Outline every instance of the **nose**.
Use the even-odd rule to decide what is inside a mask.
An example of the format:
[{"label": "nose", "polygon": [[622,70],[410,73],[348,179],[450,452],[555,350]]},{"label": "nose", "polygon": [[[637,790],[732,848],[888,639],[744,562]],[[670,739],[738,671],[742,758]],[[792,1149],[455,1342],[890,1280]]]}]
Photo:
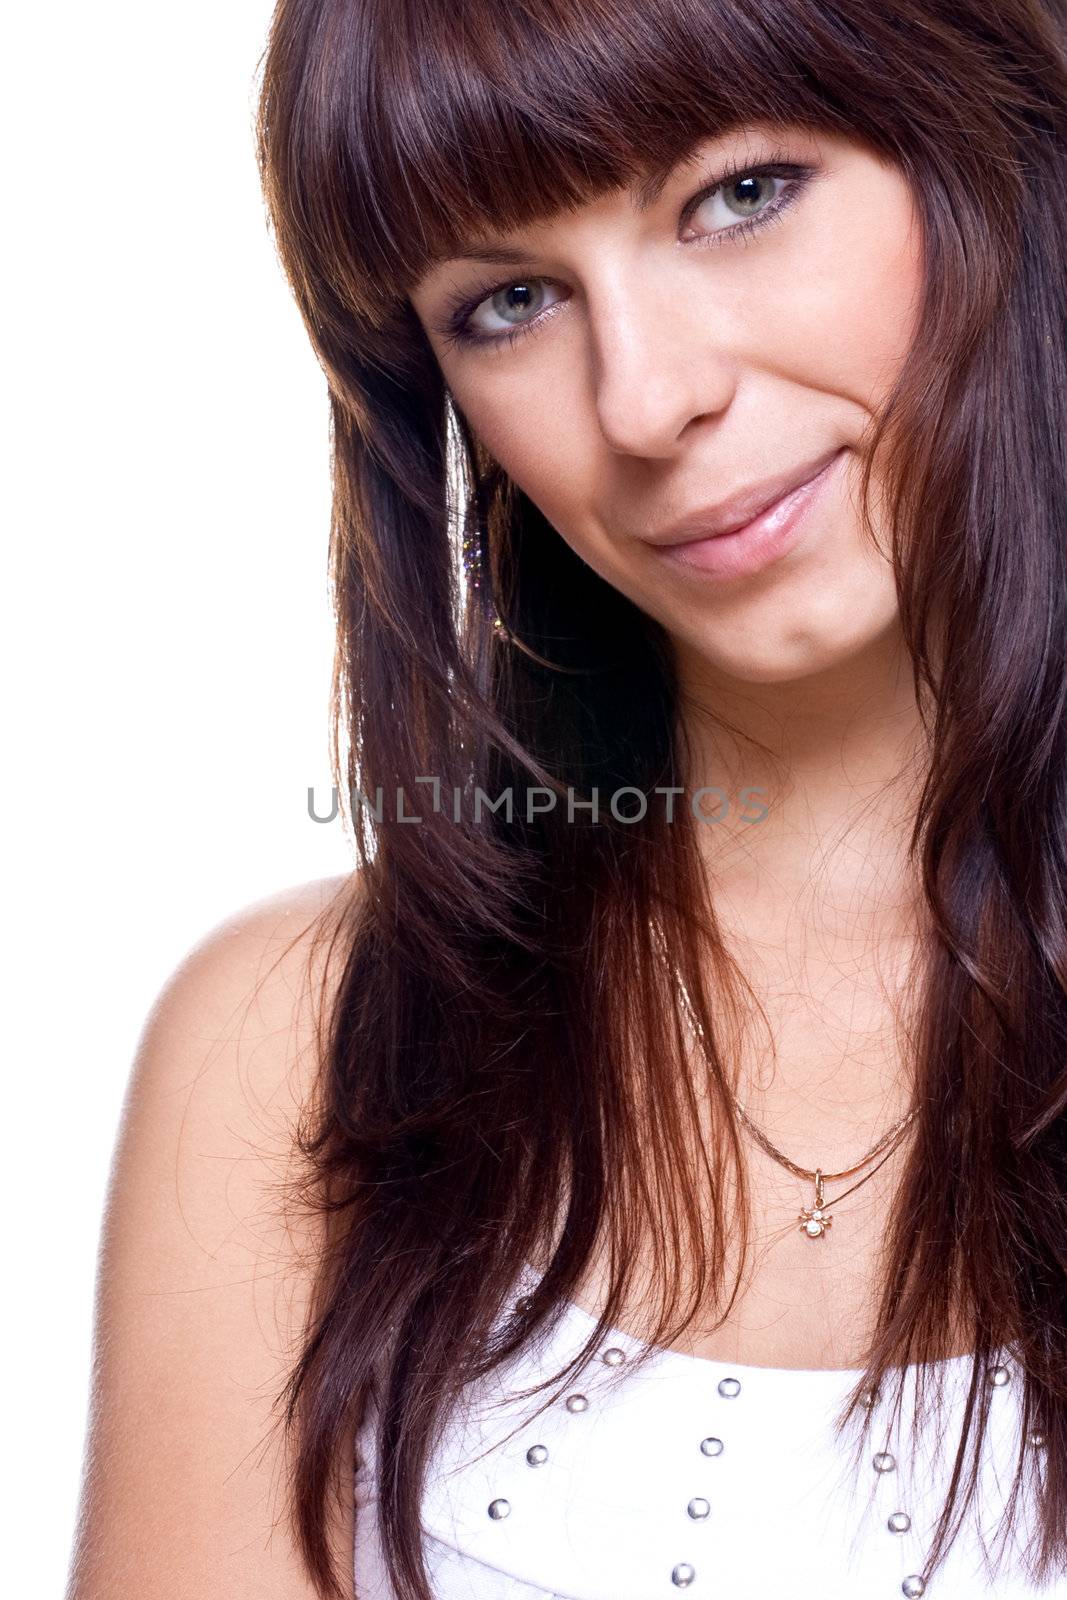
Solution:
[{"label": "nose", "polygon": [[673,458],[685,447],[695,426],[721,415],[729,405],[738,382],[738,358],[736,348],[720,324],[724,309],[683,303],[675,285],[652,282],[647,276],[644,281],[615,282],[611,293],[589,303],[595,405],[603,437],[612,450],[623,455],[660,459]]}]

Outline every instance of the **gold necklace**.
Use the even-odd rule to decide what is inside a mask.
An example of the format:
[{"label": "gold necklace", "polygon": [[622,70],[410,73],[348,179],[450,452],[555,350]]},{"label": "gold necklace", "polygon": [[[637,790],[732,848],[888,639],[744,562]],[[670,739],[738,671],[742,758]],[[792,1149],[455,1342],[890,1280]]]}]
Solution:
[{"label": "gold necklace", "polygon": [[[872,1177],[894,1152],[908,1127],[919,1112],[916,1105],[896,1122],[857,1163],[838,1172],[828,1173],[819,1168],[807,1169],[793,1162],[778,1149],[748,1115],[744,1107],[731,1092],[731,1099],[737,1114],[759,1146],[774,1160],[797,1177],[814,1183],[813,1205],[797,1214],[799,1231],[809,1239],[824,1239],[833,1221],[832,1213],[828,1210],[824,1192],[825,1183],[838,1181],[854,1175],[880,1156],[881,1160],[861,1179],[835,1198],[834,1204],[852,1194]],[[707,1056],[706,1040],[682,977],[674,975],[689,1022]],[[665,941],[657,926],[655,933],[666,961]]]},{"label": "gold necklace", "polygon": [[834,1173],[825,1173],[819,1168],[811,1170],[800,1167],[778,1150],[750,1118],[736,1097],[732,1097],[735,1108],[750,1133],[763,1150],[782,1166],[798,1177],[814,1182],[815,1188],[813,1205],[798,1214],[798,1224],[801,1232],[808,1238],[823,1238],[832,1223],[832,1215],[826,1208],[823,1183],[839,1181],[860,1171],[878,1156],[883,1157],[863,1178],[835,1197],[835,1203],[852,1194],[872,1177],[894,1152],[908,1126],[917,1114],[918,1107],[914,1107],[897,1122],[860,1161],[848,1168]]}]

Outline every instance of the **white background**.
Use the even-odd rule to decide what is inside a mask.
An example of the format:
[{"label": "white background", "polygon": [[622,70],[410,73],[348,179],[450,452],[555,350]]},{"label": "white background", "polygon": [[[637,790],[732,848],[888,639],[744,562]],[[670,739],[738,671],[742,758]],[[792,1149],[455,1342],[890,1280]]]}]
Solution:
[{"label": "white background", "polygon": [[63,1594],[82,1467],[98,1232],[118,1115],[139,1032],[154,996],[188,948],[225,915],[288,885],[347,870],[355,859],[340,823],[317,825],[307,815],[307,787],[329,798],[328,703],[332,639],[326,580],[329,492],[327,388],[272,250],[259,189],[251,128],[258,62],[272,9],[264,0],[186,0],[183,5],[60,2],[16,7],[6,22],[1,112],[5,166],[3,515],[8,768],[5,885],[7,1090],[4,1347],[5,1592],[25,1597]]}]

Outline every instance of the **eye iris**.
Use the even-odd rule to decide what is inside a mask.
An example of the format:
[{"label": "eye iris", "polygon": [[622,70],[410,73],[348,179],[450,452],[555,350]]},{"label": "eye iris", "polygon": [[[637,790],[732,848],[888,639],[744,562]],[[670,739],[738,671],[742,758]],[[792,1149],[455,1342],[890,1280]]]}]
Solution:
[{"label": "eye iris", "polygon": [[724,198],[728,206],[742,215],[747,215],[769,197],[762,192],[765,184],[773,186],[774,178],[764,175],[748,175],[735,180],[724,192]]},{"label": "eye iris", "polygon": [[492,309],[506,321],[519,322],[536,310],[543,293],[535,283],[514,283],[496,292],[492,297]]}]

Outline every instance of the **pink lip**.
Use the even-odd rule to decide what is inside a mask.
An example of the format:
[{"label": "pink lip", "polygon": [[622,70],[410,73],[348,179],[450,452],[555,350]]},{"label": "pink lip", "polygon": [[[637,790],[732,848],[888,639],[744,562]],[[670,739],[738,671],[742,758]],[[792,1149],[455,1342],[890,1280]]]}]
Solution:
[{"label": "pink lip", "polygon": [[731,532],[715,534],[705,538],[655,546],[656,553],[676,566],[723,579],[746,576],[759,572],[789,552],[798,542],[809,520],[809,513],[844,454],[843,448],[810,480],[792,489],[741,527]]}]

